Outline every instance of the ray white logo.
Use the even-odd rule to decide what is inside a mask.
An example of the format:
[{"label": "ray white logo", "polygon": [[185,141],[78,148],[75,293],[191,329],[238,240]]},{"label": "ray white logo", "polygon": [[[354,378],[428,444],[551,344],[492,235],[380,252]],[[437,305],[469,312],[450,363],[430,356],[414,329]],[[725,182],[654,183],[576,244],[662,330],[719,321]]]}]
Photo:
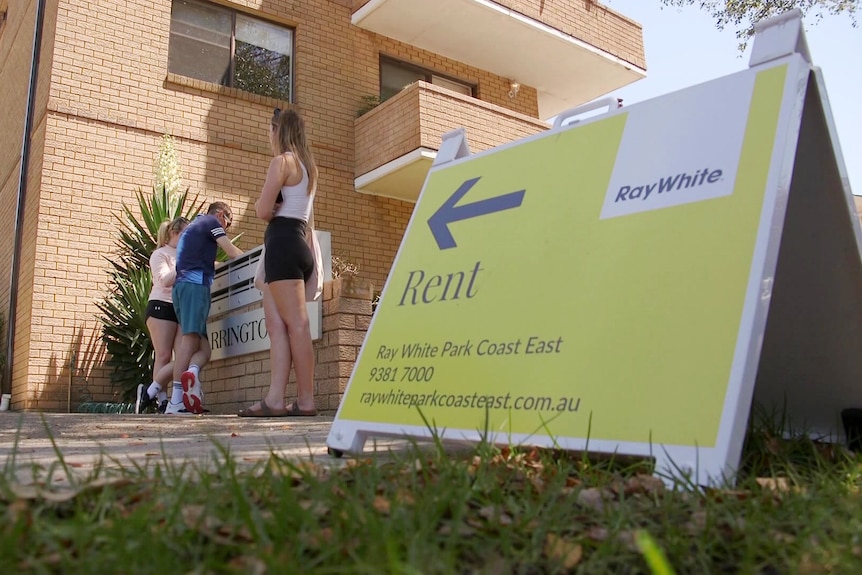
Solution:
[{"label": "ray white logo", "polygon": [[617,192],[614,203],[632,201],[648,201],[651,196],[656,197],[662,194],[674,192],[684,192],[707,185],[714,184],[722,180],[723,170],[704,168],[691,173],[685,172],[660,178],[650,183],[633,185],[622,185]]},{"label": "ray white logo", "polygon": [[627,110],[626,122],[617,152],[612,172],[607,184],[600,218],[608,219],[679,207],[688,204],[715,200],[733,195],[749,116],[749,110],[754,87],[754,74],[742,73],[699,85],[631,106]]}]

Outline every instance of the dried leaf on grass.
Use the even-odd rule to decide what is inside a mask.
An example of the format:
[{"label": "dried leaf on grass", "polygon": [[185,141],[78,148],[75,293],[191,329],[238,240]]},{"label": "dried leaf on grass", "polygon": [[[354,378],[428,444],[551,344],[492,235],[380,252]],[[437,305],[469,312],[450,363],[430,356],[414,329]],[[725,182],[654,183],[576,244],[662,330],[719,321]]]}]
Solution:
[{"label": "dried leaf on grass", "polygon": [[774,436],[769,435],[764,442],[764,444],[768,452],[774,455],[780,454],[782,450],[782,444],[780,439]]},{"label": "dried leaf on grass", "polygon": [[715,503],[722,503],[728,500],[735,499],[741,501],[748,500],[754,495],[751,491],[743,490],[710,489],[709,489],[704,490],[711,498]]},{"label": "dried leaf on grass", "polygon": [[446,523],[440,527],[437,531],[439,535],[449,535],[454,532],[457,535],[463,537],[469,537],[476,534],[476,529],[463,523],[460,523],[454,526],[450,523]]},{"label": "dried leaf on grass", "polygon": [[638,475],[627,479],[624,485],[624,494],[629,497],[636,494],[655,495],[660,495],[664,493],[665,489],[665,484],[661,479],[652,475]]},{"label": "dried leaf on grass", "polygon": [[538,447],[533,447],[527,452],[518,453],[513,457],[509,458],[510,463],[524,466],[532,469],[541,470],[544,466],[541,460],[541,455],[542,451]]},{"label": "dried leaf on grass", "polygon": [[394,498],[399,504],[406,505],[412,505],[415,503],[415,499],[412,493],[407,490],[402,488],[397,491]]},{"label": "dried leaf on grass", "polygon": [[318,500],[301,500],[298,504],[303,510],[308,511],[313,515],[317,517],[324,517],[330,510],[329,506],[323,502]]},{"label": "dried leaf on grass", "polygon": [[789,479],[785,477],[759,477],[755,479],[759,486],[763,488],[778,492],[786,492],[790,491],[794,488],[790,483]]},{"label": "dried leaf on grass", "polygon": [[505,526],[511,525],[513,522],[513,518],[500,507],[495,505],[491,505],[480,508],[477,512],[479,516],[486,520],[489,523],[494,523]]},{"label": "dried leaf on grass", "polygon": [[585,536],[595,542],[615,541],[621,544],[629,551],[636,551],[637,548],[634,531],[624,530],[612,535],[610,530],[601,526],[593,526],[586,530]]},{"label": "dried leaf on grass", "polygon": [[589,508],[595,511],[602,512],[604,509],[605,503],[604,501],[605,495],[602,490],[595,488],[588,488],[580,491],[577,496],[577,503],[582,506]]},{"label": "dried leaf on grass", "polygon": [[379,513],[383,515],[389,515],[391,511],[391,502],[387,499],[380,495],[376,495],[372,503],[373,508]]},{"label": "dried leaf on grass", "polygon": [[240,557],[235,557],[228,562],[228,566],[238,572],[248,575],[265,575],[267,572],[266,564],[259,558],[248,556],[238,556]]},{"label": "dried leaf on grass", "polygon": [[132,480],[121,478],[101,478],[73,488],[69,488],[58,490],[47,489],[39,485],[26,485],[14,484],[10,486],[10,490],[16,499],[27,500],[42,500],[54,503],[61,503],[70,501],[79,495],[86,492],[96,492],[109,486],[116,487],[120,487],[130,485],[134,483]]},{"label": "dried leaf on grass", "polygon": [[230,525],[210,514],[204,505],[186,505],[181,510],[181,515],[187,527],[211,539],[215,542],[222,545],[236,545],[254,542],[254,537],[245,525]]},{"label": "dried leaf on grass", "polygon": [[708,520],[708,513],[704,510],[699,510],[692,513],[689,521],[685,525],[685,530],[692,535],[697,535],[703,533],[707,526]]},{"label": "dried leaf on grass", "polygon": [[516,571],[513,568],[509,561],[501,556],[497,555],[486,559],[477,574],[478,575],[508,575]]},{"label": "dried leaf on grass", "polygon": [[28,558],[20,562],[18,566],[20,571],[35,571],[37,567],[55,567],[61,564],[62,560],[62,556],[59,553],[56,552],[45,555],[41,555],[37,558]]},{"label": "dried leaf on grass", "polygon": [[308,533],[304,533],[301,537],[306,546],[313,548],[322,548],[330,545],[334,541],[335,537],[333,529],[329,527],[324,527],[317,531]]},{"label": "dried leaf on grass", "polygon": [[787,533],[773,530],[770,533],[771,538],[777,542],[781,544],[788,545],[795,543],[796,539],[794,535]]},{"label": "dried leaf on grass", "polygon": [[610,533],[608,529],[604,527],[598,526],[593,526],[588,528],[586,532],[586,537],[594,541],[602,542],[608,539]]},{"label": "dried leaf on grass", "polygon": [[638,548],[634,531],[628,530],[623,530],[616,534],[615,539],[629,551],[636,552],[638,551]]},{"label": "dried leaf on grass", "polygon": [[583,546],[575,541],[566,539],[554,534],[548,534],[545,541],[544,551],[546,556],[550,559],[558,562],[566,569],[571,569],[577,566],[581,561],[583,557]]},{"label": "dried leaf on grass", "polygon": [[20,520],[26,519],[26,522],[29,527],[31,522],[31,518],[29,514],[30,509],[30,505],[27,500],[21,499],[16,499],[7,506],[6,513],[9,520],[5,522],[7,526],[16,524]]},{"label": "dried leaf on grass", "polygon": [[570,476],[566,478],[565,484],[560,490],[561,495],[567,496],[574,492],[576,488],[580,486],[582,482],[577,478]]},{"label": "dried leaf on grass", "polygon": [[537,493],[544,493],[546,486],[546,482],[542,477],[537,475],[530,476],[530,482],[533,486]]}]

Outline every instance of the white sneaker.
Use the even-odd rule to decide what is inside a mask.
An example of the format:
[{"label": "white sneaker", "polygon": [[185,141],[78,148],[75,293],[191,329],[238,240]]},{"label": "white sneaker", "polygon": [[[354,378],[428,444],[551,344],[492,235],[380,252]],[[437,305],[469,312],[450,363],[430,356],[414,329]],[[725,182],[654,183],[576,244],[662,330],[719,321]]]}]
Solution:
[{"label": "white sneaker", "polygon": [[168,400],[164,413],[166,415],[194,415],[186,409],[183,403],[173,403]]},{"label": "white sneaker", "polygon": [[183,390],[183,403],[187,411],[194,414],[198,414],[203,413],[202,393],[200,383],[194,372],[187,370],[181,374],[181,382]]}]

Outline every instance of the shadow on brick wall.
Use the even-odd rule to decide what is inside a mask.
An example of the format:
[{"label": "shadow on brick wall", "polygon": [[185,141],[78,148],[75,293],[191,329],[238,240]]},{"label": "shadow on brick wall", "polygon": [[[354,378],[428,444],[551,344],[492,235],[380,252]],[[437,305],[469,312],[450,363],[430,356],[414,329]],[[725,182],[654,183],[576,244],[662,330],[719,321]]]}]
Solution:
[{"label": "shadow on brick wall", "polygon": [[83,327],[79,327],[71,341],[65,354],[61,358],[53,354],[49,361],[44,383],[36,387],[32,396],[25,399],[25,410],[32,411],[74,412],[80,403],[91,400],[95,397],[105,399],[110,398],[111,390],[104,385],[90,387],[93,381],[109,381],[105,366],[106,353],[101,341],[101,329],[96,325],[91,331],[85,334]]}]

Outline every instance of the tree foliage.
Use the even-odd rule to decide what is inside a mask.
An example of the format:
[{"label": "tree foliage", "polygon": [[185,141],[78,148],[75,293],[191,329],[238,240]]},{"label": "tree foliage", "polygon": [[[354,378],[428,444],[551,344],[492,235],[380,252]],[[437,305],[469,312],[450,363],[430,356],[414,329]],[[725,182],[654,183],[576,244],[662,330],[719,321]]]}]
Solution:
[{"label": "tree foliage", "polygon": [[664,6],[680,7],[693,5],[709,12],[716,21],[716,26],[720,29],[730,26],[737,30],[736,34],[740,41],[740,49],[744,49],[754,30],[754,24],[759,21],[796,8],[800,9],[804,15],[819,20],[826,16],[844,14],[850,17],[852,25],[856,26],[856,15],[860,0],[660,0]]},{"label": "tree foliage", "polygon": [[239,89],[257,94],[287,101],[290,99],[290,56],[269,50],[265,48],[237,40],[235,55],[234,86]]}]

